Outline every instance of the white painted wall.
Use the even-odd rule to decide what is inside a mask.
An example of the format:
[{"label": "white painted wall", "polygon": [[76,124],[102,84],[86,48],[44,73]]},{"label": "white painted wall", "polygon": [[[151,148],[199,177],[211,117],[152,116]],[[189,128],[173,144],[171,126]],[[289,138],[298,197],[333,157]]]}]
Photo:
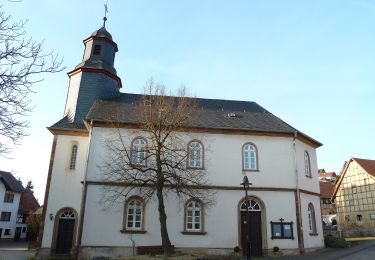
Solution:
[{"label": "white painted wall", "polygon": [[[12,203],[8,203],[4,202],[4,198],[6,190],[6,189],[4,185],[0,180],[0,213],[3,212],[11,212],[11,217],[9,222],[7,221],[0,221],[0,226],[3,230],[2,231],[1,238],[14,238],[17,217],[20,200],[20,193],[16,192],[12,192],[14,195],[14,199]],[[5,229],[10,229],[10,235],[4,235],[5,231]]]},{"label": "white painted wall", "polygon": [[[320,201],[319,197],[307,194],[305,194],[301,193],[301,208],[302,224],[304,236],[304,244],[305,248],[315,248],[323,246],[324,244],[323,230],[321,216],[320,205]],[[310,235],[311,231],[309,230],[308,215],[308,203],[312,203],[314,207],[315,213],[316,227],[318,236]]]},{"label": "white painted wall", "polygon": [[[218,248],[233,248],[240,243],[238,234],[239,222],[239,216],[238,207],[239,203],[244,197],[244,192],[240,190],[236,191],[221,190],[217,192],[216,205],[205,209],[205,223],[204,221],[206,235],[186,235],[182,234],[184,222],[184,212],[183,208],[184,202],[180,203],[174,195],[169,196],[165,201],[166,207],[168,231],[172,244],[177,247]],[[109,210],[105,208],[101,201],[104,191],[102,187],[90,185],[88,189],[85,216],[85,220],[83,228],[83,246],[131,246],[130,234],[120,232],[123,226],[123,220],[124,204],[119,204],[115,207]],[[261,199],[265,206],[264,210],[267,234],[266,238],[268,248],[272,248],[276,246],[289,249],[298,248],[298,243],[296,227],[296,217],[294,205],[294,192],[251,191],[248,196],[254,196]],[[151,200],[146,204],[145,213],[145,230],[148,232],[144,234],[132,234],[132,238],[136,241],[136,246],[149,245],[161,245],[160,226],[156,200]],[[270,221],[278,222],[280,218],[284,218],[285,222],[289,222],[293,221],[293,227],[295,239],[271,239],[271,230]],[[104,223],[99,226],[98,223]]]},{"label": "white painted wall", "polygon": [[[50,214],[52,213],[55,218],[58,210],[65,207],[70,207],[76,210],[79,215],[82,193],[82,186],[81,181],[83,181],[85,171],[85,167],[87,155],[88,137],[74,136],[67,136],[57,136],[57,141],[52,173],[48,203],[46,211],[46,215],[42,245],[43,248],[47,248],[51,247],[53,227],[54,220],[50,220]],[[70,170],[69,167],[72,145],[77,143],[78,147],[76,166],[76,170]]]},{"label": "white painted wall", "polygon": [[[247,172],[250,180],[257,187],[296,188],[295,161],[294,157],[293,138],[265,136],[235,135],[213,134],[191,133],[182,135],[187,142],[193,139],[197,139],[201,140],[205,147],[205,167],[213,185],[230,186],[234,186],[238,187],[242,180],[243,175],[242,166],[242,147],[245,142],[252,142],[258,147],[259,168],[258,172],[251,171]],[[101,172],[98,167],[108,153],[105,146],[105,140],[117,134],[117,131],[109,128],[95,128],[92,135],[92,151],[90,154],[90,160],[96,164],[89,164],[88,177],[89,180],[102,180]],[[124,129],[121,132],[129,146],[132,139],[138,136],[148,136],[137,131]],[[300,161],[299,166],[303,163],[303,150],[302,155],[297,158]],[[300,170],[300,178],[305,178],[304,173]],[[303,186],[308,190],[312,189],[308,184]],[[317,191],[319,193],[319,187],[316,183]],[[318,181],[315,177],[311,182]]]}]

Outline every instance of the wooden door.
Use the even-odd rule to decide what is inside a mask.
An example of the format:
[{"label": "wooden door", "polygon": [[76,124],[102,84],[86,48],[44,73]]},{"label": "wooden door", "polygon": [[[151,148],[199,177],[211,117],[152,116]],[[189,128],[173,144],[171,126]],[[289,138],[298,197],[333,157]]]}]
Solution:
[{"label": "wooden door", "polygon": [[[250,213],[249,211],[250,219],[250,230],[251,252],[251,256],[261,256],[262,254],[262,237],[261,216],[261,212],[257,212],[251,211]],[[243,251],[243,255],[246,256],[247,254],[248,247],[247,246],[247,212],[241,212],[241,244]]]},{"label": "wooden door", "polygon": [[70,254],[70,252],[72,248],[73,237],[75,220],[73,219],[59,219],[58,230],[56,245],[56,254]]},{"label": "wooden door", "polygon": [[21,227],[16,227],[14,239],[16,241],[20,240],[21,232],[22,228],[21,230]]}]

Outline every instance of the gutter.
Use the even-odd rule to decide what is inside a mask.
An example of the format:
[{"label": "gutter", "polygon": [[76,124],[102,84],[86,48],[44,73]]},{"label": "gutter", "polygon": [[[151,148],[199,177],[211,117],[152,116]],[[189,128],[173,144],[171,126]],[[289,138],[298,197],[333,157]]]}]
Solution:
[{"label": "gutter", "polygon": [[295,194],[296,210],[296,215],[298,242],[299,250],[302,255],[305,251],[304,246],[303,227],[302,225],[301,210],[301,203],[300,194],[301,192],[299,188],[299,177],[297,159],[296,145],[296,141],[298,133],[296,130],[294,133],[293,143],[294,163],[296,179],[296,190]]},{"label": "gutter", "polygon": [[82,243],[82,237],[83,229],[84,215],[86,202],[87,188],[87,179],[88,167],[90,151],[91,144],[91,140],[93,128],[93,120],[91,120],[89,126],[90,126],[89,131],[89,141],[85,165],[85,172],[83,180],[83,184],[81,200],[81,204],[79,217],[78,228],[77,236],[78,234],[77,244],[75,249],[73,253],[73,259],[78,259],[79,251],[80,248]]}]

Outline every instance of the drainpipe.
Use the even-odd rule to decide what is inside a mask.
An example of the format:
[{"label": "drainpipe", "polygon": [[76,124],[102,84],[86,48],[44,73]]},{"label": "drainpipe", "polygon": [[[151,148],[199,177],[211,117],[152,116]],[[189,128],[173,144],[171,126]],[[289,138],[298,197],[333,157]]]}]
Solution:
[{"label": "drainpipe", "polygon": [[295,131],[294,134],[293,143],[294,163],[296,179],[296,191],[295,195],[296,205],[296,210],[297,230],[298,238],[299,250],[302,255],[304,252],[303,228],[302,224],[301,205],[300,194],[299,181],[299,177],[297,160],[296,143],[297,135],[297,131]]},{"label": "drainpipe", "polygon": [[91,140],[93,128],[93,120],[90,121],[89,137],[89,141],[86,158],[85,167],[85,172],[84,177],[82,182],[83,186],[82,190],[81,203],[79,218],[78,226],[77,243],[76,247],[73,253],[73,258],[74,260],[78,259],[79,250],[81,246],[82,238],[83,227],[84,215],[85,206],[86,202],[87,188],[87,179],[88,167],[90,150],[91,144]]}]

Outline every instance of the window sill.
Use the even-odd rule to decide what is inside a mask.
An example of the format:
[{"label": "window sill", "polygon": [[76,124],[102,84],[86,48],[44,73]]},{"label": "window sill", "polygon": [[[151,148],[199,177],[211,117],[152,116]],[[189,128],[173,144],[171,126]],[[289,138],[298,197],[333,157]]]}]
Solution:
[{"label": "window sill", "polygon": [[182,231],[181,233],[185,235],[206,235],[207,233],[208,232],[194,231]]},{"label": "window sill", "polygon": [[247,172],[260,172],[260,170],[258,169],[242,169],[242,171]]},{"label": "window sill", "polygon": [[122,233],[126,233],[137,234],[144,234],[148,231],[142,230],[127,230],[123,229],[119,231]]},{"label": "window sill", "polygon": [[205,170],[204,167],[188,167],[190,166],[186,167],[186,169],[191,170]]},{"label": "window sill", "polygon": [[294,237],[271,237],[272,241],[274,239],[289,239],[294,240]]},{"label": "window sill", "polygon": [[311,236],[318,236],[320,234],[312,232],[308,234]]},{"label": "window sill", "polygon": [[312,179],[312,176],[306,175],[304,176],[311,179]]}]

